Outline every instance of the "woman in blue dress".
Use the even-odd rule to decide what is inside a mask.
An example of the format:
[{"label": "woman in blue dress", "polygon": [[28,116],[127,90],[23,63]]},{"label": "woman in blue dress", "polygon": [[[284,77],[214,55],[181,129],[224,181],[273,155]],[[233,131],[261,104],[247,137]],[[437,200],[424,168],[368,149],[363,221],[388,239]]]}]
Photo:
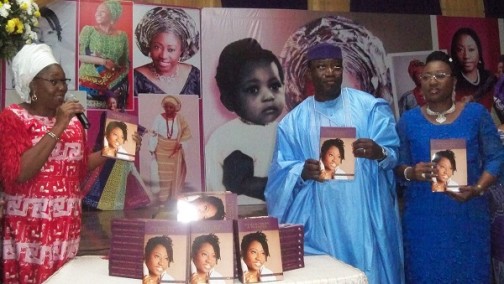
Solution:
[{"label": "woman in blue dress", "polygon": [[[435,51],[427,57],[426,66],[421,76],[421,84],[426,104],[406,112],[399,121],[397,126],[401,144],[399,165],[396,169],[396,174],[406,180],[408,187],[404,195],[404,206],[403,225],[406,279],[408,283],[490,283],[490,222],[488,201],[486,193],[488,187],[495,182],[504,158],[504,151],[489,113],[482,105],[475,103],[454,102],[454,91],[456,80],[453,60],[443,52]],[[468,185],[460,187],[460,192],[452,192],[436,193],[431,191],[431,180],[438,175],[435,164],[430,162],[430,139],[465,139],[467,149],[467,177]]]}]

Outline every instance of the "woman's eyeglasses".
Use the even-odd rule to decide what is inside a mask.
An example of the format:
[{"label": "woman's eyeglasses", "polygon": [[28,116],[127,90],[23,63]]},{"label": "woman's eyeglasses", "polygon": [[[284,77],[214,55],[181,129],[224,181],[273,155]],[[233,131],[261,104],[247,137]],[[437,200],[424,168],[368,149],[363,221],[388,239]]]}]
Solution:
[{"label": "woman's eyeglasses", "polygon": [[438,81],[440,80],[444,80],[446,78],[451,76],[451,74],[449,73],[442,72],[438,72],[433,74],[429,73],[424,73],[419,76],[420,79],[424,81],[429,81],[433,78]]},{"label": "woman's eyeglasses", "polygon": [[55,87],[58,83],[62,83],[65,86],[72,80],[68,78],[60,79],[48,79],[36,76],[34,79],[37,79],[46,81],[51,83],[53,87],[54,85]]}]

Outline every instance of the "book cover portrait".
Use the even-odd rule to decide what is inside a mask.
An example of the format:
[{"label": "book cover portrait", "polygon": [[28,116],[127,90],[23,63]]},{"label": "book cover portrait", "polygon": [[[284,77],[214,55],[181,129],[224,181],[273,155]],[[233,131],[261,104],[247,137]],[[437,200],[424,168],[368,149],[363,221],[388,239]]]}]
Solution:
[{"label": "book cover portrait", "polygon": [[356,139],[356,129],[348,127],[321,127],[320,134],[320,156],[321,178],[325,180],[353,180],[355,173],[355,158],[352,151],[352,144]]},{"label": "book cover portrait", "polygon": [[133,138],[133,134],[137,132],[138,126],[134,121],[134,118],[127,114],[108,111],[106,120],[105,121],[105,129],[104,133],[102,155],[107,157],[130,161],[134,161],[135,159],[136,142]]},{"label": "book cover portrait", "polygon": [[189,232],[189,227],[185,224],[174,221],[149,220],[145,225],[144,246],[144,260],[143,267],[144,275],[143,280],[147,277],[155,283],[186,283],[188,271],[187,269],[189,246],[188,240]]},{"label": "book cover portrait", "polygon": [[240,275],[240,279],[242,283],[266,282],[283,280],[282,257],[281,253],[280,238],[277,219],[272,217],[258,217],[254,218],[237,219],[237,235],[237,250],[239,253],[240,262],[239,267]]},{"label": "book cover portrait", "polygon": [[195,222],[191,224],[191,248],[190,259],[191,273],[190,277],[191,283],[204,283],[227,284],[233,284],[235,259],[233,237],[233,220],[223,220],[217,221],[213,221],[205,221]]},{"label": "book cover portrait", "polygon": [[431,160],[435,165],[437,172],[437,176],[432,178],[432,192],[443,192],[448,191],[459,192],[459,187],[467,185],[467,164],[466,141],[462,139],[433,139],[431,142]]}]

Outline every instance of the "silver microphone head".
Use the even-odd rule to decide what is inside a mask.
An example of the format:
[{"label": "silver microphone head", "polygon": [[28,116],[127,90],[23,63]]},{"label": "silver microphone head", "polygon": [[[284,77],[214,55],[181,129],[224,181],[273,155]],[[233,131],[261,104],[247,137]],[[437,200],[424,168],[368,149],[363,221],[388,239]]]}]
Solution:
[{"label": "silver microphone head", "polygon": [[79,101],[73,93],[66,93],[65,96],[65,101],[70,101],[79,102]]},{"label": "silver microphone head", "polygon": [[[90,125],[90,123],[85,114],[86,113],[77,113],[76,115],[79,120],[85,129],[89,129]],[[77,98],[73,93],[69,93],[65,94],[65,101],[80,102]]]}]

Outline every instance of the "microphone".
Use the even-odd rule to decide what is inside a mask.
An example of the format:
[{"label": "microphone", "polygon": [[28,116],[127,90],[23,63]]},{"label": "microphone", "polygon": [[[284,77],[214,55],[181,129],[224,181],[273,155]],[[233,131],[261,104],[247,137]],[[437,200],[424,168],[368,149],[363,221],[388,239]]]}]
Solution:
[{"label": "microphone", "polygon": [[[90,125],[90,123],[87,117],[84,113],[77,113],[76,115],[78,119],[82,125],[85,129],[89,129]],[[80,101],[71,93],[67,93],[65,97],[66,102],[67,101],[71,101],[78,102]]]}]

